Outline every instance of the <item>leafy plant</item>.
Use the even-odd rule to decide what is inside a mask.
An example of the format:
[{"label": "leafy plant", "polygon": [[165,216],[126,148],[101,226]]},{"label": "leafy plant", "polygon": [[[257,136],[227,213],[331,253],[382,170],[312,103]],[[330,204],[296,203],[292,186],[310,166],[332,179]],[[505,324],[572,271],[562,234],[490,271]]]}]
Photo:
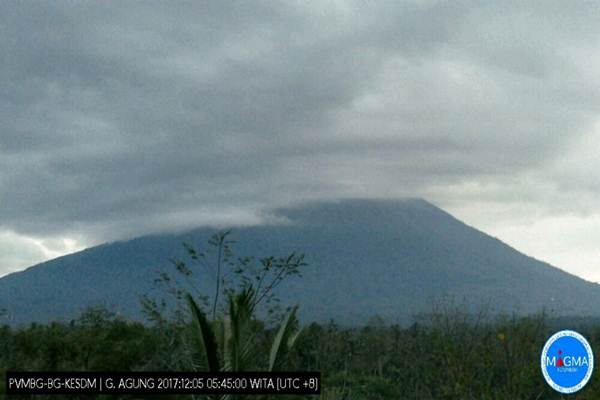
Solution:
[{"label": "leafy plant", "polygon": [[[229,312],[219,320],[211,324],[206,315],[198,306],[192,296],[188,294],[186,298],[191,311],[196,337],[195,341],[206,361],[205,367],[210,371],[243,371],[254,367],[251,361],[257,359],[256,335],[252,327],[253,309],[252,304],[253,292],[252,288],[247,288],[239,293],[228,295]],[[297,307],[293,307],[284,317],[270,346],[268,370],[272,371],[281,367],[285,357],[293,347],[300,332],[296,317]]]},{"label": "leafy plant", "polygon": [[[256,259],[250,256],[236,257],[234,249],[235,241],[231,239],[231,230],[214,234],[208,241],[206,250],[200,251],[187,243],[183,245],[190,260],[171,260],[172,272],[160,271],[155,281],[158,288],[162,288],[171,296],[171,300],[150,298],[147,294],[141,298],[144,311],[149,319],[159,323],[166,323],[169,312],[169,306],[184,301],[187,293],[191,293],[200,309],[207,309],[212,321],[216,320],[219,311],[228,312],[229,296],[251,289],[251,295],[248,299],[251,313],[264,304],[267,312],[275,321],[281,318],[277,289],[283,281],[292,276],[300,276],[300,269],[306,265],[303,254],[292,253],[282,257],[269,256]],[[201,289],[200,280],[205,277],[211,279],[214,286],[211,296]],[[175,319],[181,321],[183,317],[183,307],[179,304],[175,309]]]}]

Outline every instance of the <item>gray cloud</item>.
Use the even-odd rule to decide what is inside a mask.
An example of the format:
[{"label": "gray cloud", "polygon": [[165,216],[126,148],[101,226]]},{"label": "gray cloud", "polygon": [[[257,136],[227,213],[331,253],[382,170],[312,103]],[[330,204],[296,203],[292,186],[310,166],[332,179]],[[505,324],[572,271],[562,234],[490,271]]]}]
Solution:
[{"label": "gray cloud", "polygon": [[[0,76],[4,85],[0,94],[0,231],[53,243],[60,238],[76,238],[82,245],[154,231],[187,227],[206,222],[256,222],[256,211],[303,200],[358,196],[424,196],[441,205],[460,210],[467,219],[485,204],[532,207],[544,214],[575,212],[597,213],[595,175],[585,171],[597,164],[586,150],[597,136],[595,127],[599,98],[597,73],[600,57],[596,48],[599,10],[596,4],[551,2],[384,2],[344,1],[325,4],[298,2],[115,2],[45,2],[7,2],[0,4]],[[585,152],[587,163],[583,166],[575,161]]]}]

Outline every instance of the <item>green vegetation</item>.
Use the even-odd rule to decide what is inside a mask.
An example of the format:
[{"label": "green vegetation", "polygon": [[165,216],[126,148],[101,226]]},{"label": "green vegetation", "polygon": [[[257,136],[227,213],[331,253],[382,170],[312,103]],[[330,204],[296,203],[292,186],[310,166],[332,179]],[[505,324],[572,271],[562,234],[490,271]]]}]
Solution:
[{"label": "green vegetation", "polygon": [[[457,311],[432,316],[427,322],[406,327],[388,326],[378,319],[365,326],[353,328],[338,327],[334,322],[325,325],[313,323],[305,326],[280,369],[321,371],[324,379],[323,399],[560,399],[544,382],[539,369],[539,355],[544,341],[554,330],[543,316],[524,318],[502,318],[491,321],[469,318]],[[166,336],[162,327],[148,326],[123,320],[101,310],[92,310],[70,324],[33,325],[19,329],[4,327],[0,329],[0,370],[76,370],[83,371],[106,370],[190,370],[185,365],[188,360],[207,360],[200,350],[189,354],[189,344],[194,343],[193,323],[171,326],[171,331],[179,334]],[[280,330],[268,327],[258,320],[252,323],[253,339],[252,356],[244,359],[244,368],[250,370],[269,370],[273,346],[281,337]],[[596,373],[586,388],[569,399],[595,399],[600,391],[600,380]],[[576,328],[588,338],[594,350],[600,348],[600,327],[582,327]],[[178,353],[179,363],[173,368],[172,357]]]},{"label": "green vegetation", "polygon": [[[126,320],[102,308],[91,308],[69,323],[55,323],[16,328],[5,326],[0,329],[0,373],[7,370],[66,371],[181,371],[200,370],[219,371],[298,370],[321,371],[324,381],[322,398],[332,400],[375,399],[479,399],[556,399],[562,398],[546,385],[539,370],[539,355],[544,342],[556,328],[544,315],[529,317],[492,317],[463,313],[460,308],[443,305],[410,326],[387,325],[383,319],[373,318],[369,324],[359,327],[340,327],[333,321],[327,324],[310,323],[301,329],[296,317],[297,306],[281,311],[274,289],[286,278],[299,275],[301,267],[305,265],[303,256],[294,254],[283,257],[267,257],[257,260],[248,257],[235,260],[227,232],[211,238],[208,251],[202,253],[186,245],[191,262],[173,261],[174,270],[161,273],[157,281],[171,295],[170,299],[143,298],[143,302],[150,324],[143,324]],[[216,289],[210,296],[193,292],[195,268],[208,268],[214,275]],[[574,326],[588,338],[594,349],[600,348],[600,325]],[[600,393],[600,380],[596,375],[585,389],[570,398],[593,399]],[[193,398],[188,395],[171,398]]]}]

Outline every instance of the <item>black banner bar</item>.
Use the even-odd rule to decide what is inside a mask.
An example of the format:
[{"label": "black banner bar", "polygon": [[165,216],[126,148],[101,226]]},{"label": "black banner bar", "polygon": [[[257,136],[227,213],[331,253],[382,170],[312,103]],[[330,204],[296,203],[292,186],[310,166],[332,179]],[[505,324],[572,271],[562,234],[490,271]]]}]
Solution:
[{"label": "black banner bar", "polygon": [[217,373],[199,372],[39,372],[7,371],[6,376],[6,394],[115,394],[196,394],[200,395],[221,394],[267,395],[278,394],[316,395],[321,393],[321,377],[319,372],[221,372]]}]

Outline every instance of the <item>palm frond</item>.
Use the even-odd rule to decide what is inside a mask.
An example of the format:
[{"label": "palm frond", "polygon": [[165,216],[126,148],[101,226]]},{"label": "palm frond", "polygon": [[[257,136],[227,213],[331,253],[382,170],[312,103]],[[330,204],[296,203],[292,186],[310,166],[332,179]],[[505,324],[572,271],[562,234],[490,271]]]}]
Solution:
[{"label": "palm frond", "polygon": [[198,331],[195,337],[202,351],[206,357],[208,369],[211,372],[216,372],[220,370],[220,365],[218,355],[218,346],[216,340],[214,331],[205,314],[200,309],[190,294],[186,293],[186,299],[193,317],[193,322],[196,329]]},{"label": "palm frond", "polygon": [[295,342],[300,332],[295,330],[297,325],[296,314],[298,306],[295,306],[287,313],[275,337],[270,351],[269,364],[269,371],[274,371],[281,363],[283,357],[291,348]]}]

